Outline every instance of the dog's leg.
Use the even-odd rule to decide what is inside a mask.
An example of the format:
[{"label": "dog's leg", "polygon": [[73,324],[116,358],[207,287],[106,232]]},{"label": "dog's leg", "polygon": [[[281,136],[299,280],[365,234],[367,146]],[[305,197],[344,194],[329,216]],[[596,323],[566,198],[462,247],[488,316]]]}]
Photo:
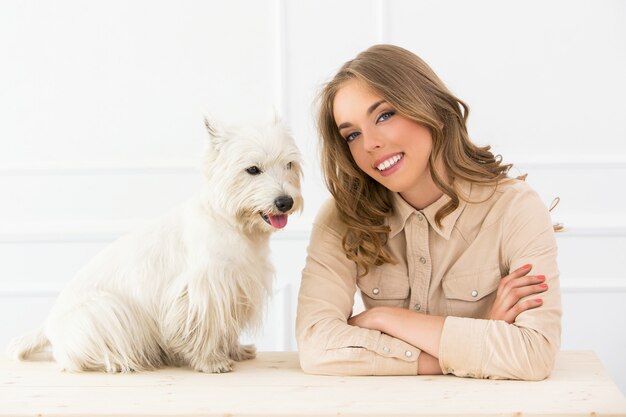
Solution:
[{"label": "dog's leg", "polygon": [[45,331],[51,342],[53,349],[53,356],[63,369],[70,371],[92,370],[110,372],[121,372],[149,370],[162,366],[164,362],[164,354],[159,343],[156,325],[146,312],[132,301],[104,291],[100,291],[89,296],[84,297],[75,305],[51,315],[46,325]]},{"label": "dog's leg", "polygon": [[194,370],[207,373],[224,373],[232,371],[233,364],[233,360],[231,359],[221,351],[214,351],[205,357],[200,357],[197,355],[190,355],[189,360],[189,364]]},{"label": "dog's leg", "polygon": [[207,280],[203,280],[201,272],[181,278],[178,286],[171,287],[165,297],[159,321],[160,329],[166,349],[173,357],[180,358],[177,362],[181,364],[187,364],[196,370],[211,373],[220,373],[232,371],[233,360],[239,361],[255,357],[255,346],[243,346],[239,343],[240,325],[233,310],[238,307],[232,302],[236,298],[230,295],[222,288],[219,297],[214,296],[214,291],[208,287]]},{"label": "dog's leg", "polygon": [[195,370],[208,373],[223,373],[232,371],[233,360],[229,356],[228,343],[229,337],[224,334],[221,316],[215,312],[214,306],[209,305],[205,297],[196,298],[192,295],[199,293],[196,289],[185,283],[194,280],[182,279],[180,287],[172,287],[169,292],[164,298],[164,302],[159,321],[160,331],[165,348],[169,356],[176,358],[175,362],[179,365],[188,365]]},{"label": "dog's leg", "polygon": [[234,347],[230,351],[230,356],[233,360],[238,361],[253,359],[256,357],[256,347],[253,345],[241,345],[238,341]]},{"label": "dog's leg", "polygon": [[232,371],[233,361],[229,355],[229,351],[223,342],[228,337],[219,334],[216,329],[209,334],[201,330],[188,332],[184,330],[179,324],[176,328],[171,328],[174,332],[169,331],[162,328],[164,338],[167,351],[171,356],[176,358],[176,365],[188,365],[192,368],[197,371],[208,373],[223,373]]}]

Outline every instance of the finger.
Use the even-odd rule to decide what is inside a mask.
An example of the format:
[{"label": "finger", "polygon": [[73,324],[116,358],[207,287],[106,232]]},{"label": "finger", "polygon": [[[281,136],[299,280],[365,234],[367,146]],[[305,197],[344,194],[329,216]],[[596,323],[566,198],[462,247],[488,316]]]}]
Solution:
[{"label": "finger", "polygon": [[509,281],[507,285],[511,288],[516,288],[533,285],[537,284],[544,283],[545,279],[545,275],[536,275],[538,276],[532,275],[534,276],[525,276],[513,279],[514,280]]},{"label": "finger", "polygon": [[517,303],[515,307],[510,310],[511,315],[507,315],[507,319],[512,317],[512,321],[508,323],[514,322],[517,317],[523,312],[539,307],[543,304],[543,300],[540,298],[536,298],[527,300]]},{"label": "finger", "polygon": [[509,296],[515,299],[515,303],[530,295],[534,294],[538,294],[547,291],[548,285],[544,283],[532,285],[516,288],[510,292]]},{"label": "finger", "polygon": [[[527,264],[515,270],[501,280],[498,290],[498,296],[503,298],[508,297],[509,293],[513,287],[515,288],[520,285],[513,285],[518,282],[517,280],[521,279],[530,272],[531,268],[531,264]],[[520,299],[512,301],[514,303],[506,306],[509,308]]]},{"label": "finger", "polygon": [[526,275],[530,272],[532,266],[529,264],[527,264],[511,272],[506,276],[502,278],[502,282],[503,280],[506,285],[506,282],[510,281],[517,278],[522,277]]},{"label": "finger", "polygon": [[544,292],[548,290],[548,285],[544,283],[539,283],[541,284],[530,285],[513,288],[507,288],[503,293],[500,301],[500,305],[505,311],[511,309],[515,306],[524,298],[534,294],[539,294]]}]

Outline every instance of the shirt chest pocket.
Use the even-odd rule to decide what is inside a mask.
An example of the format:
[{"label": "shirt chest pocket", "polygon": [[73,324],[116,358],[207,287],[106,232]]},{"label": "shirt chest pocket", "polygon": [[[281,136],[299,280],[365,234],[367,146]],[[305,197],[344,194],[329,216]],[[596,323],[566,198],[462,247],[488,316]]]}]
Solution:
[{"label": "shirt chest pocket", "polygon": [[357,284],[361,293],[364,304],[367,309],[376,306],[387,306],[404,307],[408,306],[410,290],[408,276],[398,271],[385,268],[378,268],[369,274],[357,280]]},{"label": "shirt chest pocket", "polygon": [[448,315],[460,317],[481,318],[486,318],[491,307],[495,299],[497,289],[501,279],[500,267],[496,265],[492,267],[475,270],[449,274],[442,282]]}]

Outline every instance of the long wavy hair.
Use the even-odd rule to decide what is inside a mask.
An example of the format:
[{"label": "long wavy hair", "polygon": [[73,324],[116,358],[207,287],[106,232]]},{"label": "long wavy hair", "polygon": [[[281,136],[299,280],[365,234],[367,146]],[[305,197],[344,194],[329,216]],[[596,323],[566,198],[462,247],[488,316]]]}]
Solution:
[{"label": "long wavy hair", "polygon": [[467,132],[466,124],[470,108],[451,93],[430,67],[421,59],[410,51],[394,45],[374,45],[343,65],[334,78],[325,84],[319,96],[318,128],[321,136],[321,162],[325,182],[334,199],[341,220],[347,227],[342,243],[347,258],[355,262],[359,277],[367,274],[372,266],[396,262],[385,249],[390,230],[385,219],[393,213],[392,192],[361,171],[353,159],[347,143],[340,134],[334,116],[333,102],[338,91],[347,81],[356,80],[364,83],[392,106],[397,113],[423,125],[429,129],[433,142],[429,162],[430,173],[437,187],[450,198],[449,202],[440,208],[435,217],[436,222],[440,225],[442,219],[458,207],[460,198],[468,199],[444,181],[435,168],[440,160],[450,180],[459,178],[475,183],[496,184],[507,176],[512,164],[502,164],[502,158],[492,153],[489,146],[480,147],[472,143]]}]

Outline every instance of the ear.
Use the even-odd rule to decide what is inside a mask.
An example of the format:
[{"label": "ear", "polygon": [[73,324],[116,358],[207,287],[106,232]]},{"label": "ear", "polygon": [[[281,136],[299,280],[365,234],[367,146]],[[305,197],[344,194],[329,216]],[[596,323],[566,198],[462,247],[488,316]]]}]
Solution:
[{"label": "ear", "polygon": [[209,117],[205,115],[204,118],[204,123],[207,130],[209,134],[212,139],[216,138],[220,136],[219,128],[218,128],[216,123],[209,118]]},{"label": "ear", "polygon": [[219,124],[209,117],[205,116],[204,119],[205,126],[209,135],[208,141],[207,142],[209,149],[218,149],[225,140],[226,136],[227,137],[225,129]]}]

